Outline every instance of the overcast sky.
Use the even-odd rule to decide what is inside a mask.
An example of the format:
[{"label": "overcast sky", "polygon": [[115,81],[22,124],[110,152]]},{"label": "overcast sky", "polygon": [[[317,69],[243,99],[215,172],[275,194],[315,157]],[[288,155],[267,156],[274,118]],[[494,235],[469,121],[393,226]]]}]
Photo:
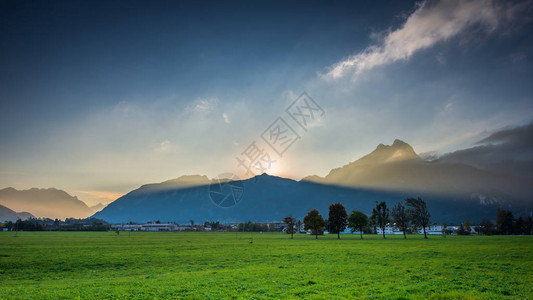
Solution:
[{"label": "overcast sky", "polygon": [[[188,174],[199,174],[211,177],[226,172],[247,176],[236,160],[254,140],[275,159],[267,173],[298,179],[313,174],[324,176],[333,168],[341,166],[373,150],[379,143],[390,144],[397,138],[411,144],[418,153],[436,151],[441,154],[467,148],[500,129],[529,124],[533,119],[533,68],[532,1],[348,1],[216,2],[193,1],[8,1],[0,0],[0,188],[11,186],[19,189],[55,187],[65,190],[90,204],[108,201],[145,183],[158,182]],[[323,109],[324,114],[305,130],[297,125],[284,110],[304,91]],[[261,135],[280,116],[300,137],[280,156],[262,142]]]}]

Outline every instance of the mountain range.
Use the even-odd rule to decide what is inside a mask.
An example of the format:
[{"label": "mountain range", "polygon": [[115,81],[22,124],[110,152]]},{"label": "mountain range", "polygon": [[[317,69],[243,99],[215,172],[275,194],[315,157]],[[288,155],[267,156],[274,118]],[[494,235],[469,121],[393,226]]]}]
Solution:
[{"label": "mountain range", "polygon": [[53,188],[45,189],[34,188],[27,190],[18,190],[10,187],[0,190],[0,204],[14,211],[24,211],[29,212],[36,217],[42,217],[64,219],[69,217],[78,218],[86,218],[94,213],[85,203],[74,196],[70,195],[64,191]]},{"label": "mountain range", "polygon": [[308,181],[352,187],[359,187],[385,190],[418,192],[460,196],[471,194],[486,194],[505,193],[519,198],[530,190],[528,181],[524,179],[501,175],[490,171],[486,171],[469,165],[458,163],[444,163],[424,160],[420,158],[409,144],[397,139],[390,146],[381,144],[371,153],[340,168],[332,169],[326,177],[310,176],[303,179]]},{"label": "mountain range", "polygon": [[387,201],[390,206],[407,197],[422,197],[426,201],[435,222],[461,222],[468,218],[474,222],[486,218],[493,219],[497,208],[501,207],[512,210],[519,214],[530,214],[532,207],[531,202],[525,201],[522,196],[530,189],[527,180],[511,178],[464,164],[452,163],[429,162],[420,158],[409,144],[396,139],[390,146],[380,144],[373,152],[340,168],[334,169],[325,177],[309,176],[299,181],[263,174],[249,179],[232,182],[234,185],[242,187],[243,195],[236,205],[229,207],[218,207],[212,200],[209,192],[210,185],[216,183],[205,176],[185,176],[158,184],[145,185],[119,198],[94,216],[115,223],[125,222],[170,221],[187,224],[191,219],[197,222],[211,221],[230,222],[241,222],[251,220],[257,222],[281,221],[286,215],[302,219],[308,211],[315,208],[325,215],[330,204],[340,202],[349,210],[357,209],[369,214],[377,201]]},{"label": "mountain range", "polygon": [[9,221],[15,222],[19,219],[24,220],[35,217],[31,214],[26,212],[16,212],[4,206],[0,205],[0,222]]},{"label": "mountain range", "polygon": [[[308,176],[299,181],[263,174],[249,179],[233,181],[232,185],[238,186],[242,196],[234,206],[225,207],[212,198],[210,187],[217,186],[217,182],[205,176],[189,175],[159,183],[144,185],[119,198],[107,206],[100,204],[90,207],[76,197],[57,189],[33,189],[19,191],[12,188],[0,189],[0,220],[12,220],[17,218],[42,217],[63,219],[68,217],[81,218],[92,216],[114,223],[128,222],[165,221],[188,223],[191,219],[197,222],[212,221],[227,222],[241,222],[245,221],[266,222],[279,221],[288,215],[301,219],[308,211],[315,208],[326,216],[329,204],[340,202],[349,210],[357,209],[369,214],[377,201],[387,201],[390,206],[407,197],[421,197],[428,202],[433,221],[454,223],[461,222],[468,217],[473,223],[484,218],[494,219],[496,208],[509,209],[520,215],[531,214],[533,206],[529,196],[533,190],[532,178],[511,176],[506,172],[500,173],[493,168],[489,170],[456,161],[450,162],[449,156],[429,161],[421,158],[410,145],[400,140],[396,140],[390,145],[380,144],[369,154],[344,166],[333,169],[325,176]],[[29,213],[15,213],[22,210]]]},{"label": "mountain range", "polygon": [[104,207],[105,209],[105,205],[101,203],[99,203],[97,204],[89,207],[89,209],[94,213],[101,211]]}]

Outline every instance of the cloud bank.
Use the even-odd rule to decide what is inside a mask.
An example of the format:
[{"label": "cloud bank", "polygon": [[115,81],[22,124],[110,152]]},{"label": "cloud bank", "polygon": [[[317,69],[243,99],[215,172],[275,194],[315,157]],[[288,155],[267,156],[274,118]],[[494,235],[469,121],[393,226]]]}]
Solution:
[{"label": "cloud bank", "polygon": [[460,150],[443,155],[438,160],[442,162],[453,163],[463,163],[500,173],[504,173],[518,177],[528,178],[529,180],[533,180],[533,122],[527,125],[499,130],[493,133],[487,137],[477,142],[476,146],[466,149]]},{"label": "cloud bank", "polygon": [[524,2],[512,4],[489,0],[451,0],[431,1],[427,0],[417,4],[414,12],[408,16],[405,22],[399,29],[391,31],[384,37],[380,44],[368,47],[361,52],[331,66],[326,74],[320,76],[326,79],[336,79],[352,75],[354,80],[365,72],[377,67],[408,59],[418,51],[429,48],[440,42],[448,40],[455,37],[469,29],[479,29],[489,33],[494,31],[503,25],[515,19],[517,15],[523,11],[525,7],[531,7],[530,3]]}]

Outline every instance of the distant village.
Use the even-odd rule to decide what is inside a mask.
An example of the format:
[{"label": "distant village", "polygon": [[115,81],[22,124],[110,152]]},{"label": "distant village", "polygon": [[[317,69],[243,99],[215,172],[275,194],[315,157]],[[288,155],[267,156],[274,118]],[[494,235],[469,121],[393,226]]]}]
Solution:
[{"label": "distant village", "polygon": [[[172,222],[161,223],[160,221],[156,221],[139,224],[133,222],[121,224],[109,224],[102,220],[96,219],[71,219],[65,219],[65,221],[46,219],[31,219],[23,221],[0,223],[0,230],[5,231],[95,231],[136,232],[209,232],[213,231],[222,232],[272,232],[289,233],[287,224],[283,222],[256,223],[248,222],[244,223],[234,222],[224,224],[217,222],[206,222],[200,225],[192,224],[179,224]],[[474,234],[485,234],[482,227],[476,226],[468,226],[461,231],[465,224],[453,225],[443,225],[435,224],[427,227],[425,232],[429,235],[448,235],[459,234],[463,235]],[[398,227],[391,225],[385,227],[384,231],[386,235],[402,235],[403,233]],[[311,230],[305,230],[303,222],[297,222],[294,226],[294,233],[307,234],[312,234]],[[383,231],[380,227],[374,228],[369,227],[364,230],[362,234],[375,234],[382,235]],[[359,231],[353,231],[350,229],[346,229],[339,234],[361,234]],[[424,234],[422,229],[408,230],[407,234]],[[319,234],[329,234],[327,229]],[[466,228],[470,231],[465,232]]]},{"label": "distant village", "polygon": [[[173,223],[167,223],[150,222],[143,224],[114,224],[110,226],[110,230],[127,231],[149,231],[153,232],[168,231],[224,231],[237,232],[241,231],[246,232],[278,232],[287,233],[287,224],[283,222],[255,223],[240,223],[236,222],[225,225],[221,224],[215,224],[208,222],[202,225],[181,225]],[[455,233],[459,229],[460,225],[432,225],[426,228],[426,233],[432,235],[451,234]],[[385,229],[385,235],[403,235],[403,232],[398,228],[394,226],[387,226]],[[294,225],[295,233],[302,233],[311,234],[311,230],[304,230],[304,224],[300,222],[300,224]],[[374,231],[370,229],[363,233],[375,234],[382,235],[383,231],[379,227]],[[360,234],[360,231],[353,231],[346,229],[340,234]],[[423,229],[408,232],[411,234],[423,234]],[[476,233],[475,229],[471,227],[471,233],[474,234]],[[327,230],[321,234],[330,234]]]},{"label": "distant village", "polygon": [[207,221],[202,224],[195,224],[195,220],[190,220],[188,224],[178,224],[174,222],[165,222],[155,221],[142,224],[132,222],[117,224],[111,224],[99,219],[93,218],[82,219],[68,218],[64,220],[44,218],[34,218],[0,223],[0,231],[113,231],[118,235],[121,231],[168,232],[190,231],[201,232],[215,231],[220,232],[275,232],[291,234],[291,239],[293,234],[312,234],[316,236],[332,233],[336,234],[339,239],[341,234],[358,234],[362,238],[364,234],[378,234],[384,238],[388,235],[401,235],[405,238],[407,234],[440,235],[446,236],[452,234],[464,235],[477,234],[489,235],[496,234],[531,235],[533,224],[531,216],[515,218],[512,212],[500,209],[496,210],[496,222],[485,219],[473,226],[467,218],[462,224],[449,225],[430,223],[430,214],[427,209],[425,201],[419,198],[407,198],[405,207],[402,201],[390,209],[385,202],[377,203],[370,217],[360,211],[353,210],[349,216],[341,203],[330,204],[328,218],[324,219],[316,209],[309,211],[306,217],[301,221],[291,217],[285,217],[283,221],[262,223],[246,222],[235,222],[223,224],[219,222]]}]

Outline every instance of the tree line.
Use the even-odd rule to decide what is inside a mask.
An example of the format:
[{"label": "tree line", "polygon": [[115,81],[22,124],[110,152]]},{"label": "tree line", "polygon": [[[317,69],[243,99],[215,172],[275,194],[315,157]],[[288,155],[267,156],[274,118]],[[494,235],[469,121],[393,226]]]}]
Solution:
[{"label": "tree line", "polygon": [[3,223],[0,227],[6,228],[10,231],[109,231],[111,227],[109,223],[99,219],[93,218],[82,219],[68,218],[63,221],[58,219],[40,218],[32,218],[24,220],[19,219],[14,222],[10,221]]},{"label": "tree line", "polygon": [[[327,230],[340,238],[340,233],[349,228],[353,232],[358,231],[362,240],[364,231],[376,232],[379,227],[384,239],[386,226],[393,226],[399,229],[406,239],[406,234],[422,229],[425,238],[427,238],[426,229],[429,225],[431,216],[424,201],[420,198],[407,198],[391,208],[388,207],[386,202],[377,202],[370,216],[358,210],[353,210],[349,216],[341,203],[330,204],[328,218],[324,219],[316,209],[310,210],[303,220],[304,230],[309,231],[317,238]],[[477,226],[472,226],[468,218],[455,230],[443,229],[443,235],[454,233],[461,235],[468,235],[473,232],[484,235],[533,235],[533,220],[530,216],[514,218],[513,212],[498,208],[494,224],[490,219],[481,220]],[[92,218],[82,219],[67,218],[63,221],[56,219],[40,218],[42,219],[29,219],[22,221],[0,223],[0,227],[15,231],[39,231],[43,230],[78,231],[110,231],[111,225],[102,220]],[[209,227],[214,231],[278,232],[282,229],[293,238],[293,234],[300,231],[302,222],[292,217],[284,218],[285,228],[277,228],[274,224],[256,223],[250,221],[238,224],[237,228],[233,229],[218,222],[205,222],[204,226]],[[194,223],[191,219],[191,226],[194,227]]]},{"label": "tree line", "polygon": [[[376,202],[376,207],[374,208],[370,217],[358,210],[353,210],[349,216],[342,204],[336,203],[329,206],[329,212],[327,221],[322,217],[316,209],[311,210],[303,220],[305,230],[310,230],[316,239],[326,229],[331,233],[337,234],[337,238],[340,239],[340,235],[346,228],[350,228],[352,232],[359,231],[361,239],[363,238],[362,232],[369,227],[380,228],[384,239],[386,238],[385,233],[385,229],[391,223],[402,231],[405,239],[407,230],[415,230],[422,229],[424,233],[424,237],[427,238],[426,228],[430,225],[430,214],[427,208],[425,201],[420,198],[408,198],[389,209],[386,202]],[[289,228],[293,227],[287,222],[288,218],[284,218]]]},{"label": "tree line", "polygon": [[[533,235],[533,221],[530,215],[524,218],[521,215],[517,220],[514,216],[512,212],[502,209],[497,209],[495,223],[487,219],[480,221],[478,226],[474,226],[473,228],[476,233],[484,235]],[[467,218],[459,227],[456,232],[458,235],[468,235],[473,231],[469,220]]]},{"label": "tree line", "polygon": [[[375,233],[377,228],[381,229],[382,236],[385,240],[385,230],[388,225],[398,228],[406,239],[406,233],[422,230],[424,238],[428,238],[426,229],[430,224],[430,215],[425,201],[420,198],[408,198],[389,209],[386,202],[377,202],[370,216],[358,210],[353,210],[349,216],[342,204],[336,203],[329,206],[328,219],[324,219],[316,209],[310,210],[304,220],[304,229],[311,232],[317,238],[327,230],[331,233],[337,234],[337,239],[346,228],[350,228],[352,232],[358,231],[362,240],[364,231],[372,228]],[[443,228],[441,233],[445,236],[452,233],[460,235],[468,235],[474,231],[479,234],[486,235],[502,234],[507,235],[533,235],[533,221],[531,216],[515,218],[511,211],[497,209],[495,224],[487,219],[480,221],[478,226],[472,227],[468,218],[455,230]],[[287,217],[285,221],[287,228],[291,228],[295,221],[293,218]]]}]

